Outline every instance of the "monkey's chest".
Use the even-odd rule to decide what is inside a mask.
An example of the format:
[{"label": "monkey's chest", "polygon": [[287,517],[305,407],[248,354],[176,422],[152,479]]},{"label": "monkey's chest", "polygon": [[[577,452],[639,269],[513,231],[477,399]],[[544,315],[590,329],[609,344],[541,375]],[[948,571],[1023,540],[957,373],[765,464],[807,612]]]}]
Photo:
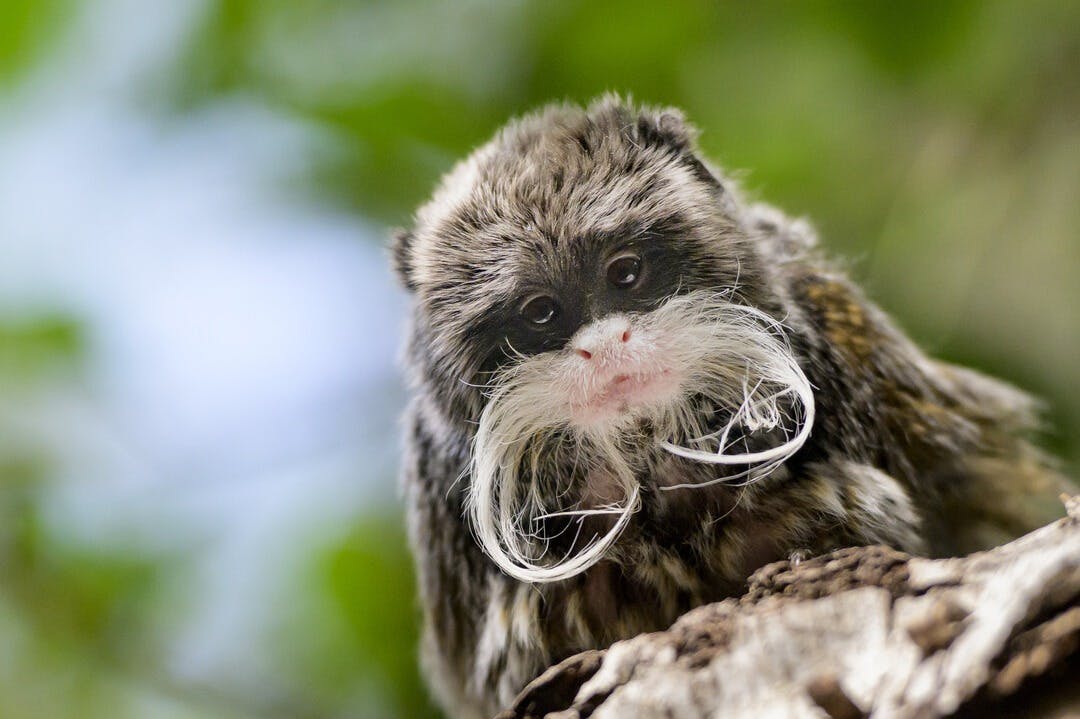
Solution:
[{"label": "monkey's chest", "polygon": [[[556,659],[587,649],[605,647],[616,641],[667,628],[680,616],[692,608],[742,594],[744,590],[748,555],[728,557],[726,569],[716,562],[695,560],[669,548],[634,541],[630,547],[636,558],[621,561],[603,560],[580,576],[556,586],[545,587],[543,591],[541,626],[545,642]],[[779,557],[770,555],[763,563]]]},{"label": "monkey's chest", "polygon": [[[786,557],[792,548],[792,540],[770,516],[771,490],[786,483],[788,475],[783,467],[761,483],[725,482],[724,469],[687,461],[664,452],[638,465],[638,483],[641,488],[641,503],[607,558],[573,579],[544,587],[541,622],[547,645],[558,655],[599,647],[642,633],[664,629],[691,608],[744,593],[746,578],[760,566]],[[596,505],[617,502],[616,492],[602,471],[589,474],[586,493]],[[610,528],[611,518],[600,516],[587,519],[579,536],[598,536]]]}]

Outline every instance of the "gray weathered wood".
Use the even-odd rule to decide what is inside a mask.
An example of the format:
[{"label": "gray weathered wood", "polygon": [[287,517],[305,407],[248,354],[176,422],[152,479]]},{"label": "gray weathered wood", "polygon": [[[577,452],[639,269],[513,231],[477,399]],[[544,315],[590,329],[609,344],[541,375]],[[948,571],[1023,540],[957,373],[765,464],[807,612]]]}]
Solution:
[{"label": "gray weathered wood", "polygon": [[745,596],[692,610],[664,632],[638,636],[601,651],[585,652],[553,667],[527,686],[503,719],[583,719],[742,717],[922,718],[954,715],[1080,717],[1080,497],[1067,500],[1069,516],[1001,547],[963,558],[934,560],[911,557],[883,547],[850,548],[800,563],[778,562],[755,572]]}]

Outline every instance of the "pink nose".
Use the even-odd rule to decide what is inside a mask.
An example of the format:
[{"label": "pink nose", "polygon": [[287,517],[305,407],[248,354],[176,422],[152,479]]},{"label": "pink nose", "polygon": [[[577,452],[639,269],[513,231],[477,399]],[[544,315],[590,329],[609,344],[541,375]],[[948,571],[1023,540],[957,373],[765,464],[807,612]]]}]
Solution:
[{"label": "pink nose", "polygon": [[572,347],[579,356],[586,360],[590,360],[597,356],[602,356],[607,353],[618,351],[619,347],[629,342],[632,334],[628,319],[622,317],[615,317],[594,323],[582,329],[572,340]]}]

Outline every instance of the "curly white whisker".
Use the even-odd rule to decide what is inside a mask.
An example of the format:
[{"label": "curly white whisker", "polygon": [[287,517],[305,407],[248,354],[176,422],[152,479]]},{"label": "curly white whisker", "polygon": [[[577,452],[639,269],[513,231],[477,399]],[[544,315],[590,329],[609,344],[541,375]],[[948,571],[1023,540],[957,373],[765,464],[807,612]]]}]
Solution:
[{"label": "curly white whisker", "polygon": [[[799,450],[810,435],[815,414],[812,386],[791,352],[782,324],[758,309],[730,302],[731,292],[699,292],[671,296],[653,311],[635,317],[635,332],[650,342],[648,370],[672,371],[682,382],[669,399],[628,409],[601,423],[583,424],[574,416],[575,398],[587,398],[597,383],[569,351],[547,353],[519,360],[495,376],[474,439],[466,510],[479,545],[504,572],[523,582],[548,582],[566,579],[588,569],[608,553],[641,504],[641,486],[624,450],[647,426],[652,429],[648,440],[670,454],[701,463],[727,466],[748,465],[744,470],[699,483],[686,483],[661,487],[666,491],[726,484],[738,488],[763,479]],[[576,467],[582,452],[587,457],[585,474],[602,473],[622,499],[597,506],[551,506],[549,502],[573,501],[571,488],[555,493],[546,486],[545,463],[565,446],[572,447]],[[736,426],[751,434],[779,429],[784,436],[778,445],[754,451],[730,452],[729,437]],[[577,532],[566,557],[547,559],[552,544],[568,527],[549,536],[545,521],[562,518],[577,522]],[[586,518],[607,516],[615,521],[577,547]],[[716,411],[727,417],[722,427],[709,426]],[[692,399],[701,398],[704,408],[691,413]],[[717,447],[690,447],[714,441]]]}]

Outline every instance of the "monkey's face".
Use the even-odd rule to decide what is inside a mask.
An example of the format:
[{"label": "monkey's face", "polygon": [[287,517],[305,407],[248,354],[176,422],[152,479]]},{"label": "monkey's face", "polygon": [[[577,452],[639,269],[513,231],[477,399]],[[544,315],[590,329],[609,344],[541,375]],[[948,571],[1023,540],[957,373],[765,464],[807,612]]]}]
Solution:
[{"label": "monkey's face", "polygon": [[634,327],[668,298],[696,290],[757,292],[757,269],[721,184],[692,153],[685,125],[674,115],[639,115],[614,104],[585,114],[579,110],[555,111],[514,124],[448,174],[432,201],[419,210],[414,231],[400,235],[395,251],[400,273],[416,299],[414,359],[428,387],[451,413],[475,422],[486,403],[483,390],[503,371],[533,357],[556,354],[566,357],[558,390],[577,423],[593,424],[656,401],[678,384],[677,368],[664,361],[664,349],[676,340],[661,328]]},{"label": "monkey's face", "polygon": [[689,233],[676,215],[656,222],[630,216],[616,227],[586,229],[580,236],[546,242],[540,239],[519,250],[503,271],[510,285],[500,301],[476,327],[479,356],[478,383],[491,389],[512,374],[528,380],[543,390],[547,412],[582,430],[598,430],[647,414],[661,404],[676,401],[689,370],[680,361],[685,325],[658,322],[654,312],[672,298],[697,288],[719,287],[720,271],[707,278],[696,272],[693,255],[681,240]]},{"label": "monkey's face", "polygon": [[[456,168],[418,215],[414,232],[399,236],[395,254],[399,270],[416,299],[411,356],[421,382],[450,419],[476,428],[470,495],[476,534],[493,559],[514,576],[531,581],[567,577],[596,561],[622,528],[639,501],[640,458],[657,447],[699,461],[733,464],[730,457],[754,455],[748,439],[756,429],[777,430],[785,415],[806,420],[809,386],[786,346],[757,254],[723,185],[694,154],[686,127],[675,114],[638,113],[610,100],[587,111],[558,109],[514,124]],[[569,498],[572,514],[611,513],[619,517],[611,532],[564,561],[540,567],[534,559],[547,548],[532,541],[543,532],[535,523],[567,511],[558,498]],[[790,454],[805,437],[795,422],[780,433],[780,451],[760,458],[766,465]]]}]

